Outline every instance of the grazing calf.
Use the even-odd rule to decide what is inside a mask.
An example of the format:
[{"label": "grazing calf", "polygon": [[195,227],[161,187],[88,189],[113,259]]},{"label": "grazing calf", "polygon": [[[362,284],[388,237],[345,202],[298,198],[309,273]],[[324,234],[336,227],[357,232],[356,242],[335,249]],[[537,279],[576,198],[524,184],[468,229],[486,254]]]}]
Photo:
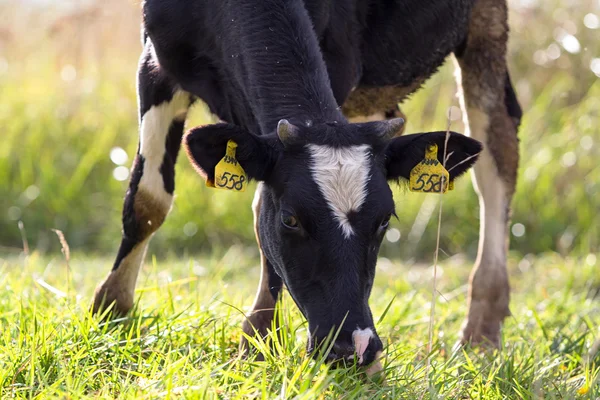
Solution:
[{"label": "grazing calf", "polygon": [[[309,324],[308,350],[316,349],[332,330],[340,331],[329,358],[335,360],[355,357],[362,366],[374,362],[382,348],[368,303],[379,247],[395,208],[388,182],[404,181],[432,144],[437,144],[439,161],[447,153],[451,181],[471,167],[485,144],[473,177],[481,204],[481,235],[479,253],[471,281],[468,318],[463,331],[463,341],[498,343],[500,326],[508,311],[509,290],[506,269],[507,225],[518,160],[516,131],[521,115],[508,75],[505,59],[508,30],[506,3],[495,0],[441,0],[436,2],[367,0],[267,0],[257,1],[229,0],[145,0],[144,7],[144,47],[139,66],[140,143],[123,209],[123,238],[113,269],[96,291],[94,311],[110,306],[122,314],[132,307],[136,278],[151,236],[160,227],[172,205],[174,186],[174,166],[182,138],[186,113],[193,101],[201,98],[224,123],[192,129],[183,140],[189,159],[210,184],[216,180],[215,166],[225,155],[228,142],[237,143],[236,160],[250,178],[259,181],[253,206],[256,236],[261,254],[262,274],[253,310],[243,326],[245,333],[265,335],[271,323],[275,304],[284,283]],[[454,53],[460,67],[461,100],[470,138],[456,133],[435,132],[401,136],[403,121],[397,118],[397,105],[436,70],[450,53]],[[349,123],[347,118],[367,117],[371,122]],[[373,121],[373,115],[386,116],[389,120]]]}]

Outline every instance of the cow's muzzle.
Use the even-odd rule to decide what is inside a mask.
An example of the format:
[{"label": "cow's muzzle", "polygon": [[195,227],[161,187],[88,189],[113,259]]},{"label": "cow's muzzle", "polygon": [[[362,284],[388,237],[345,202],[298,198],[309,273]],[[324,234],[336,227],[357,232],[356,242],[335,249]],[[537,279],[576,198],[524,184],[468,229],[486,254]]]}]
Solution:
[{"label": "cow's muzzle", "polygon": [[[383,348],[382,342],[376,334],[370,327],[366,329],[357,329],[352,332],[340,332],[326,357],[326,361],[335,367],[340,367],[349,366],[355,364],[362,367],[368,366],[371,370],[371,364],[377,363]],[[318,357],[320,353],[313,348],[309,348],[309,351],[314,351],[313,356]],[[319,343],[319,339],[315,338],[310,342],[315,343]]]}]

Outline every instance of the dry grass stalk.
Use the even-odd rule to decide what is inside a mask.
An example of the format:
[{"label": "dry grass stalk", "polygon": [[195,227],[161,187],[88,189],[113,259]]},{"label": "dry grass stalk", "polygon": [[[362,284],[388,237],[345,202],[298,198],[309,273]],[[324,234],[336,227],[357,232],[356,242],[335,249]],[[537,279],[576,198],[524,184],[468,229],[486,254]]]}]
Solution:
[{"label": "dry grass stalk", "polygon": [[28,241],[26,234],[25,228],[24,227],[24,223],[21,221],[18,222],[18,227],[20,231],[23,245],[23,251],[26,257],[28,257],[30,253]]},{"label": "dry grass stalk", "polygon": [[56,229],[52,229],[57,235],[59,239],[61,246],[61,250],[65,258],[66,262],[67,289],[66,292],[68,298],[71,280],[70,275],[70,249],[68,244],[62,231]]},{"label": "dry grass stalk", "polygon": [[[429,355],[427,358],[427,366],[426,371],[428,380],[430,379],[431,355],[433,344],[433,334],[435,318],[435,307],[437,299],[437,272],[440,243],[443,197],[443,190],[445,185],[449,184],[449,182],[444,182],[444,178],[442,176],[442,181],[440,186],[439,199],[439,206],[438,221],[436,241],[436,246],[434,254],[433,271],[432,294],[428,332],[428,351]],[[446,153],[450,136],[450,130],[451,122],[450,113],[448,113],[446,134],[445,139],[444,151],[442,159],[444,168],[446,167],[447,156]]]}]

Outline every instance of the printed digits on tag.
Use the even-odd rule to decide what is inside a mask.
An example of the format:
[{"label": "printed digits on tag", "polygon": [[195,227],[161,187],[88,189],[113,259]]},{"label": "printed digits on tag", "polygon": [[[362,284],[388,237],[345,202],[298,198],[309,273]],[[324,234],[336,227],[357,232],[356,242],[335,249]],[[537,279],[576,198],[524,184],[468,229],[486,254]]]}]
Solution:
[{"label": "printed digits on tag", "polygon": [[417,187],[413,187],[413,190],[422,190],[426,182],[425,182],[424,178],[425,178],[430,175],[426,173],[424,173],[420,175],[416,183],[421,183],[421,185]]},{"label": "printed digits on tag", "polygon": [[[428,185],[427,187],[423,187],[423,192],[427,193],[434,192],[436,187],[436,183],[435,179],[439,177],[439,175],[437,174],[431,174],[430,176],[429,174],[429,178],[427,181],[423,186]],[[437,190],[439,191],[439,187]]]},{"label": "printed digits on tag", "polygon": [[220,179],[217,180],[216,185],[220,187],[226,187],[227,184],[229,179],[228,175],[230,175],[230,173],[229,172],[225,172],[221,175]]},{"label": "printed digits on tag", "polygon": [[225,188],[231,190],[232,190],[235,183],[235,180],[238,175],[234,174],[230,174],[228,181],[229,185],[226,185]]},{"label": "printed digits on tag", "polygon": [[431,183],[430,190],[432,192],[439,192],[440,190],[441,184],[440,175],[436,174],[433,174],[430,176],[429,183]]},{"label": "printed digits on tag", "polygon": [[243,174],[238,181],[238,182],[235,183],[234,188],[234,189],[238,191],[242,190],[244,182],[245,182],[245,177]]},{"label": "printed digits on tag", "polygon": [[243,175],[232,174],[229,172],[224,172],[218,180],[217,179],[216,185],[224,189],[240,191],[243,189],[243,185],[247,178]]}]

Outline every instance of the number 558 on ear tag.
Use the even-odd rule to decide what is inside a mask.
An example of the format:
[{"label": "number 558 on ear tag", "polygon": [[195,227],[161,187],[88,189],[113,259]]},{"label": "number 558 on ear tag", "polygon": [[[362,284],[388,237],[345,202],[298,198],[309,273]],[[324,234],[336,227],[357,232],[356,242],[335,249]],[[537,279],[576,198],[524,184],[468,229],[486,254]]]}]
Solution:
[{"label": "number 558 on ear tag", "polygon": [[[232,139],[227,142],[226,154],[215,167],[214,182],[214,187],[217,188],[242,192],[245,190],[248,183],[248,179],[244,170],[236,158],[236,151],[237,145]],[[208,180],[207,182],[207,186],[212,186]]]},{"label": "number 558 on ear tag", "polygon": [[[437,157],[438,148],[435,143],[426,147],[425,158],[420,162],[411,170],[409,184],[409,189],[414,192],[432,193],[447,192],[450,185],[450,190],[452,190],[452,182],[449,182],[449,173],[439,161]],[[444,183],[442,188],[442,182]]]}]

